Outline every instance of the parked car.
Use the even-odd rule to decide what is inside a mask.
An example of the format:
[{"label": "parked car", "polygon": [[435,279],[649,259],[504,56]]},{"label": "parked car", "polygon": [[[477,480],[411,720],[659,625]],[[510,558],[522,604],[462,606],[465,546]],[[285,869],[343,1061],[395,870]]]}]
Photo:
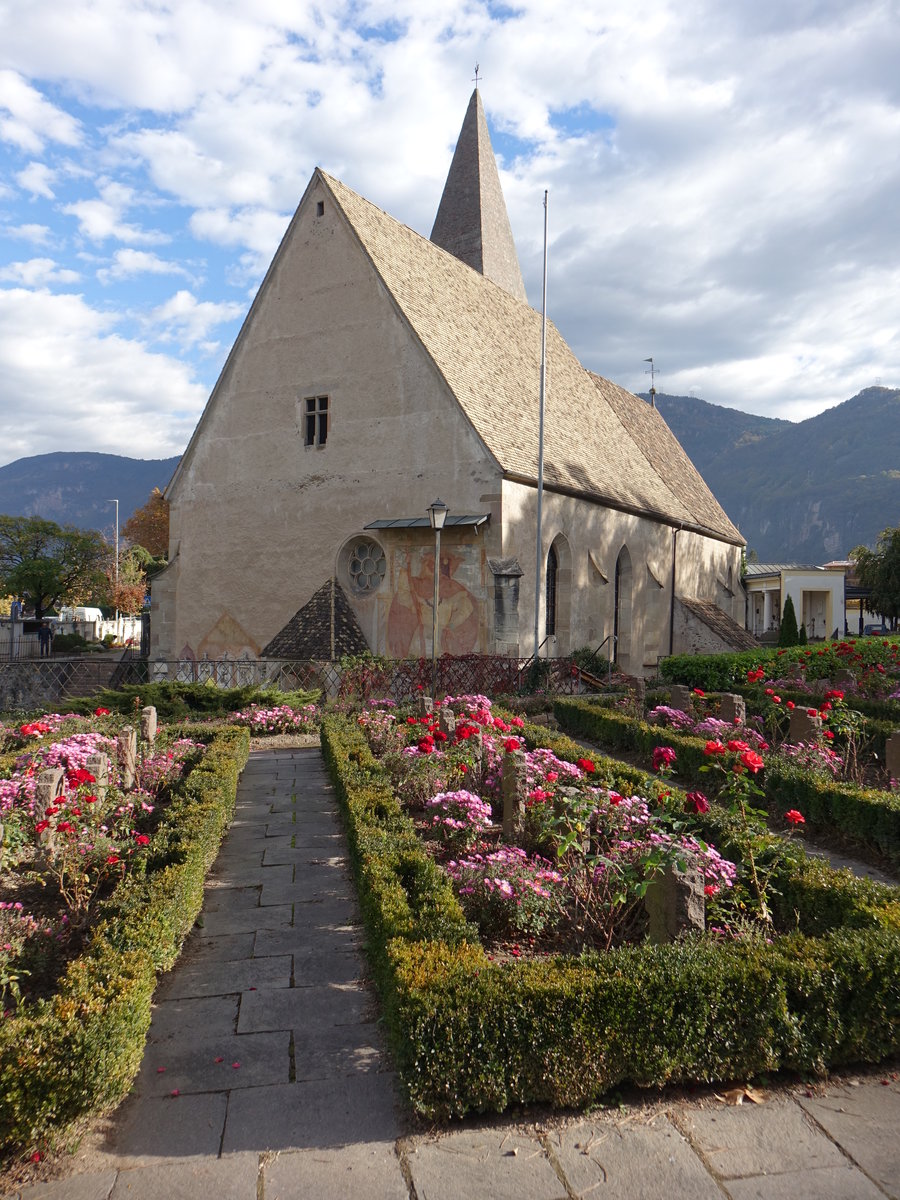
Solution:
[{"label": "parked car", "polygon": [[864,628],[864,632],[865,636],[886,636],[890,631],[882,625],[868,624]]}]

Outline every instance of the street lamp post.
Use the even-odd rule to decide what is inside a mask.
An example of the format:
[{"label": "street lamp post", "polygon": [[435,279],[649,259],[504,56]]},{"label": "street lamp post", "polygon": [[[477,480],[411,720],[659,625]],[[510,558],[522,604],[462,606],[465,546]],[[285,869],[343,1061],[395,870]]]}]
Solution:
[{"label": "street lamp post", "polygon": [[119,594],[118,590],[119,584],[119,499],[111,499],[106,501],[115,505],[115,563],[114,570],[115,604],[116,636],[117,642],[119,637],[119,617],[118,602]]},{"label": "street lamp post", "polygon": [[448,513],[448,506],[438,498],[429,506],[428,511],[431,526],[435,533],[434,579],[433,604],[432,659],[432,695],[436,702],[437,686],[437,663],[439,624],[438,616],[439,600],[440,548],[441,532],[445,524]]}]

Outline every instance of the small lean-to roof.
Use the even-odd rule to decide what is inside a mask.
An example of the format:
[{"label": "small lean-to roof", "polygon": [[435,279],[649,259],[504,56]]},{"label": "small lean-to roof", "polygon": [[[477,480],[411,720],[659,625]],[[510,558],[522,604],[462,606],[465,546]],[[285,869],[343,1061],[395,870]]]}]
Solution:
[{"label": "small lean-to roof", "polygon": [[[508,478],[534,485],[537,479],[541,315],[468,266],[397,221],[324,172],[319,172],[396,304],[486,446]],[[548,322],[544,476],[546,486],[707,533],[724,541],[743,545],[743,540],[654,409],[636,416],[643,402],[584,369],[553,325]]]}]

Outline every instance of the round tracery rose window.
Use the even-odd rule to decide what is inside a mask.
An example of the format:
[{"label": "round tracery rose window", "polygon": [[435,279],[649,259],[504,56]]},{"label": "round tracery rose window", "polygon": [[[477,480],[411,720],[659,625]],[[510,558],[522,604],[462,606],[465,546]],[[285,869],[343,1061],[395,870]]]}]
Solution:
[{"label": "round tracery rose window", "polygon": [[381,547],[375,541],[360,541],[352,548],[348,562],[348,570],[351,584],[357,591],[366,593],[376,590],[384,579],[386,568],[385,556]]}]

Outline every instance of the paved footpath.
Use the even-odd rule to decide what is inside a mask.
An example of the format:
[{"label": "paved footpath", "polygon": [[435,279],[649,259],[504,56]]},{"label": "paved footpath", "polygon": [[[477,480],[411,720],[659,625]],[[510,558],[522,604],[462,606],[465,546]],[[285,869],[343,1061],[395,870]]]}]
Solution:
[{"label": "paved footpath", "polygon": [[576,1198],[730,1200],[900,1200],[900,1085],[891,1073],[845,1080],[814,1094],[795,1093],[733,1108],[715,1100],[637,1105],[567,1122],[464,1121],[447,1133],[416,1133],[395,1099],[395,1078],[380,1041],[377,1004],[364,976],[359,919],[337,812],[317,749],[253,753],[241,780],[235,819],[209,881],[203,915],[175,969],[161,982],[142,1068],[131,1095],[112,1118],[63,1165],[68,1175],[11,1193],[22,1200],[195,1200],[212,1193],[220,1200],[326,1200],[342,1197],[376,1200],[568,1200]]}]

